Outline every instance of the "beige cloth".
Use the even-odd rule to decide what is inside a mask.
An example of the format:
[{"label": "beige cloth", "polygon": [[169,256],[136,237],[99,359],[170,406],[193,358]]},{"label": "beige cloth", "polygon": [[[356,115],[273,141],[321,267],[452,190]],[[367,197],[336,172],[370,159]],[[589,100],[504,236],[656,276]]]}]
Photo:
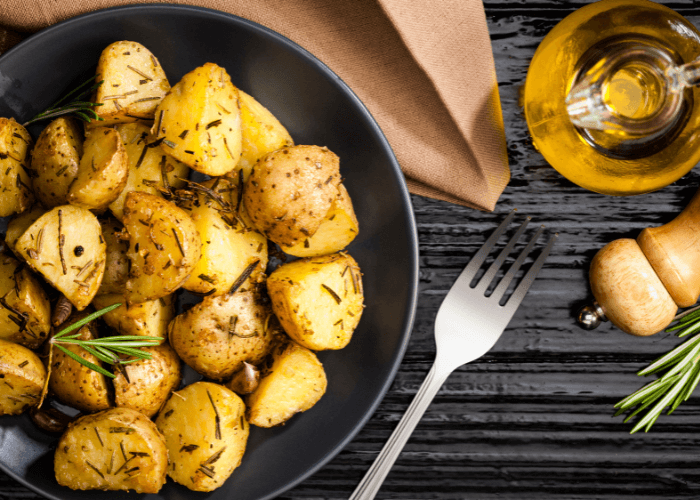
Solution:
[{"label": "beige cloth", "polygon": [[[501,111],[490,40],[481,0],[193,0],[171,2],[194,4],[235,14],[266,26],[288,37],[321,59],[355,91],[371,112],[387,137],[405,174],[410,192],[491,211],[510,178]],[[142,3],[134,0],[0,0],[0,25],[21,32],[31,32],[79,14],[116,5]],[[17,40],[0,29],[0,46]]]}]

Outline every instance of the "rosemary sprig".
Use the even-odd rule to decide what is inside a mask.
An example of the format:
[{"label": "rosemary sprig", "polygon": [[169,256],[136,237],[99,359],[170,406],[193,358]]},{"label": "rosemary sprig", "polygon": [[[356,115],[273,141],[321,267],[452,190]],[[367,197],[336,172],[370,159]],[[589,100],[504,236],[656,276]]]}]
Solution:
[{"label": "rosemary sprig", "polygon": [[[97,77],[95,75],[62,98],[44,111],[38,114],[28,121],[23,124],[24,128],[30,124],[40,120],[49,119],[68,114],[73,114],[80,119],[88,123],[92,120],[103,121],[92,108],[96,106],[102,106],[104,103],[95,103],[80,99],[90,94],[102,84],[104,80],[95,83],[85,90],[76,95],[79,91],[91,83]],[[68,99],[75,95],[75,97],[68,103],[64,104]]]},{"label": "rosemary sprig", "polygon": [[630,412],[623,422],[626,422],[649,407],[651,407],[632,429],[631,434],[643,429],[646,433],[657,420],[665,408],[669,407],[667,414],[671,414],[682,402],[687,401],[700,381],[700,306],[683,312],[674,318],[677,322],[664,331],[668,332],[677,331],[676,335],[680,338],[693,335],[684,342],[637,373],[639,377],[654,374],[667,369],[665,374],[656,380],[647,384],[634,393],[615,404],[616,411],[615,416]]},{"label": "rosemary sprig", "polygon": [[[143,359],[152,359],[151,354],[138,348],[157,345],[162,337],[127,335],[117,335],[88,340],[79,339],[79,333],[69,334],[95,319],[121,306],[121,303],[116,303],[89,315],[65,328],[52,337],[50,341],[51,347],[55,346],[72,359],[94,371],[111,378],[115,378],[115,375],[69,350],[64,345],[77,345],[100,360],[108,364],[128,364]],[[128,356],[134,359],[123,359],[120,355]]]}]

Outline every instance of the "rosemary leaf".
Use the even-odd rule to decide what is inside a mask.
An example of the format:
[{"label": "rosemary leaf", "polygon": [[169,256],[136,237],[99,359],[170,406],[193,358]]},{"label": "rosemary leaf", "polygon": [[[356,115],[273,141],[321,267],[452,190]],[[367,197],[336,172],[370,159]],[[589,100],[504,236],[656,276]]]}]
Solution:
[{"label": "rosemary leaf", "polygon": [[93,313],[63,329],[54,336],[52,340],[55,340],[74,330],[79,328],[83,326],[93,320],[121,306],[121,303],[117,303],[110,306],[104,308],[94,313]]},{"label": "rosemary leaf", "polygon": [[75,354],[69,350],[59,344],[55,344],[56,347],[61,350],[72,359],[94,371],[111,378],[116,378],[113,374],[94,364]]}]

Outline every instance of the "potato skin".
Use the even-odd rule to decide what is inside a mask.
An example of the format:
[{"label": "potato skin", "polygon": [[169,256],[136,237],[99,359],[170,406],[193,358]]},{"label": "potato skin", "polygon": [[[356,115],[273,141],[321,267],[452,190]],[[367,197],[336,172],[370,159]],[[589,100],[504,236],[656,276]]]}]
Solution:
[{"label": "potato skin", "polygon": [[167,338],[167,329],[168,325],[175,315],[175,299],[173,294],[162,297],[155,300],[129,304],[122,294],[106,294],[96,296],[92,303],[95,308],[101,309],[117,303],[123,303],[120,307],[103,315],[102,318],[107,325],[115,330],[121,335],[135,335]]},{"label": "potato skin", "polygon": [[302,259],[280,266],[269,276],[267,284],[273,310],[288,335],[301,345],[314,350],[341,349],[349,343],[363,312],[363,290],[360,270],[356,261],[349,254],[342,253]]},{"label": "potato skin", "polygon": [[229,378],[247,362],[254,364],[260,363],[269,352],[276,336],[280,330],[275,321],[271,322],[273,315],[269,305],[263,302],[256,291],[239,291],[235,293],[216,297],[205,297],[203,301],[176,317],[170,324],[168,328],[170,343],[182,360],[199,373],[209,378],[221,381]]},{"label": "potato skin", "polygon": [[166,471],[168,463],[168,454],[164,439],[153,422],[137,411],[126,408],[114,408],[96,414],[83,416],[70,424],[58,443],[54,457],[54,470],[58,484],[77,490],[130,490],[140,493],[157,493],[166,481]]},{"label": "potato skin", "polygon": [[265,155],[256,164],[246,184],[243,199],[247,212],[257,229],[274,242],[283,245],[290,246],[315,234],[338,195],[338,187],[341,182],[338,157],[325,147],[300,145],[281,149]]},{"label": "potato skin", "polygon": [[30,207],[34,201],[34,194],[30,187],[32,182],[23,165],[29,165],[29,157],[32,138],[26,129],[12,118],[0,118],[0,187],[0,217],[5,217],[17,213],[21,213]]},{"label": "potato skin", "polygon": [[181,379],[181,363],[174,350],[167,344],[162,344],[157,346],[141,348],[152,355],[152,359],[145,359],[123,366],[123,369],[115,373],[115,378],[113,382],[115,390],[115,403],[117,407],[131,408],[140,412],[150,418],[155,415],[168,398],[171,392],[179,386]]},{"label": "potato skin", "polygon": [[185,282],[201,257],[201,240],[193,222],[187,213],[172,203],[158,196],[134,191],[127,194],[124,215],[124,225],[130,237],[130,246],[127,255],[131,262],[131,272],[126,284],[126,298],[129,303],[137,303],[160,298],[173,292]]},{"label": "potato skin", "polygon": [[34,192],[37,198],[45,207],[50,208],[68,203],[68,189],[78,173],[80,159],[83,154],[83,133],[75,118],[59,117],[51,122],[41,133],[31,153],[31,167],[35,174],[33,181]]},{"label": "potato skin", "polygon": [[123,227],[120,223],[111,218],[100,221],[101,229],[106,246],[106,258],[104,275],[99,289],[96,295],[107,294],[123,294],[126,289],[126,281],[128,277],[128,271],[129,265],[127,255],[126,256],[129,246],[129,242],[121,238]]},{"label": "potato skin", "polygon": [[16,252],[15,247],[16,242],[33,223],[47,211],[37,204],[25,211],[12,217],[7,226],[7,230],[5,236],[5,242],[11,251],[21,258],[21,256]]},{"label": "potato skin", "polygon": [[35,353],[25,347],[15,343],[0,339],[0,390],[0,415],[12,415],[19,414],[38,404],[47,373],[42,361]]},{"label": "potato skin", "polygon": [[[211,491],[222,485],[240,463],[246,447],[249,431],[249,426],[245,418],[245,406],[240,397],[230,390],[220,385],[208,382],[196,382],[175,393],[168,401],[159,414],[156,420],[156,425],[165,438],[170,460],[168,475],[177,482],[194,491]],[[202,465],[208,468],[211,477],[203,471]]]}]

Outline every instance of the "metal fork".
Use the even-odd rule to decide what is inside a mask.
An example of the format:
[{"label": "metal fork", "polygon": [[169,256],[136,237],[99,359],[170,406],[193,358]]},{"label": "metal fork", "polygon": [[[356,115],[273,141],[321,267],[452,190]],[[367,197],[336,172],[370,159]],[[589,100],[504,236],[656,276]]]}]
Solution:
[{"label": "metal fork", "polygon": [[470,285],[488,255],[515,215],[514,209],[474,256],[453,285],[440,307],[435,321],[436,357],[434,364],[403,417],[365,476],[351,496],[349,500],[370,500],[374,498],[398,456],[435,395],[448,377],[456,368],[479,358],[490,350],[504,331],[542,266],[558,235],[554,234],[505,304],[500,303],[510,284],[543,231],[545,226],[540,227],[521,252],[490,295],[486,296],[487,289],[528,225],[529,217],[523,223],[474,287]]}]

